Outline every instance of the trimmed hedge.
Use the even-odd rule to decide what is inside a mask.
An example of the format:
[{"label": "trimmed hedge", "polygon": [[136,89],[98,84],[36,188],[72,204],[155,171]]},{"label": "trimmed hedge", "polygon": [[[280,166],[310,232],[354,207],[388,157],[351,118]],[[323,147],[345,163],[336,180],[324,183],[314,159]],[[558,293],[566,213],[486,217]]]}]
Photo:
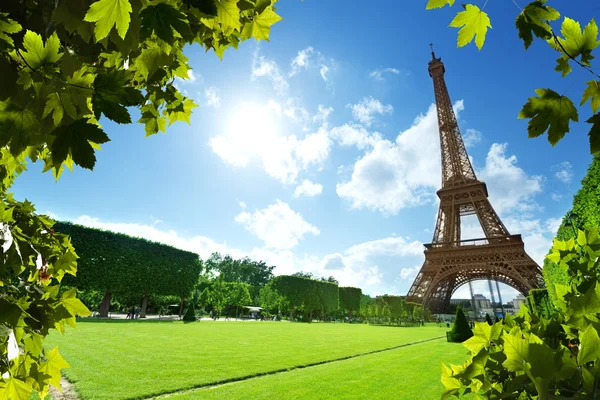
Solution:
[{"label": "trimmed hedge", "polygon": [[538,315],[544,318],[549,319],[553,318],[556,314],[556,309],[550,297],[547,289],[544,288],[540,289],[534,289],[529,291],[529,294],[526,298],[528,308],[532,314]]},{"label": "trimmed hedge", "polygon": [[188,322],[192,322],[196,321],[195,309],[192,303],[191,305],[187,308],[186,312],[183,317],[183,321]]},{"label": "trimmed hedge", "polygon": [[360,288],[350,287],[339,287],[339,298],[340,308],[349,311],[349,317],[352,318],[353,311],[360,310],[362,291]]},{"label": "trimmed hedge", "polygon": [[309,316],[309,320],[311,320],[313,311],[319,311],[326,314],[335,311],[339,308],[339,296],[338,285],[334,283],[306,278],[298,276],[281,275],[274,278],[271,284],[273,288],[279,295],[283,297],[290,307],[290,320],[293,320],[293,310],[302,308]]}]

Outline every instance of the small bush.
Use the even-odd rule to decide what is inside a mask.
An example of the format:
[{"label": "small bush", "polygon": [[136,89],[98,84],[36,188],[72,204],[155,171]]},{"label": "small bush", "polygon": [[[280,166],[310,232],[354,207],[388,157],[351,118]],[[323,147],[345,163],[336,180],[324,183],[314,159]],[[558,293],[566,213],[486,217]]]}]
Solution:
[{"label": "small bush", "polygon": [[193,304],[189,304],[191,305],[187,308],[186,312],[183,317],[183,321],[187,322],[191,322],[196,321],[195,310]]},{"label": "small bush", "polygon": [[448,336],[449,341],[454,342],[462,342],[468,339],[473,336],[473,334],[465,315],[460,305],[457,309],[456,318],[454,322],[453,328],[450,332]]},{"label": "small bush", "polygon": [[493,323],[489,314],[486,313],[485,319],[489,326],[490,324],[490,326],[493,325]]}]

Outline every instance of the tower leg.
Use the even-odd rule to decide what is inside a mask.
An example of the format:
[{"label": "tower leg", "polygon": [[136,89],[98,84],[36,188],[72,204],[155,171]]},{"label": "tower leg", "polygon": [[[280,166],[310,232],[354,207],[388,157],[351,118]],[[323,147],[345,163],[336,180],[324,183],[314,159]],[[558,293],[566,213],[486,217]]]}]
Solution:
[{"label": "tower leg", "polygon": [[495,318],[496,314],[495,299],[494,293],[492,285],[491,280],[488,279],[488,283],[491,296],[491,303],[494,316]]},{"label": "tower leg", "polygon": [[471,302],[473,314],[474,319],[475,318],[477,314],[476,313],[476,307],[475,303],[473,290],[472,283],[473,282],[469,281],[469,286],[471,298]]},{"label": "tower leg", "polygon": [[498,296],[499,301],[502,315],[503,319],[505,317],[505,313],[503,305],[503,303],[500,292],[499,285],[498,281],[495,281],[497,290]]}]

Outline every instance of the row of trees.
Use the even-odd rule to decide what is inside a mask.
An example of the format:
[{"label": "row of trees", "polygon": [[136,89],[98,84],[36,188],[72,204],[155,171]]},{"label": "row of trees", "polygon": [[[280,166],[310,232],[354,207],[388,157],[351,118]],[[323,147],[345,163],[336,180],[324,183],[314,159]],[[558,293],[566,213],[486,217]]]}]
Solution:
[{"label": "row of trees", "polygon": [[[145,316],[148,301],[150,296],[175,296],[179,298],[187,297],[196,284],[202,266],[200,258],[197,254],[140,238],[136,238],[121,234],[64,222],[60,222],[54,225],[54,231],[69,235],[73,244],[78,250],[78,276],[66,276],[63,282],[66,286],[75,287],[88,295],[83,297],[95,301],[94,293],[102,293],[102,299],[99,308],[100,316],[108,316],[112,296],[116,294],[123,299],[135,299],[132,304],[141,303],[141,317]],[[88,304],[91,308],[95,308],[96,304]]]},{"label": "row of trees", "polygon": [[370,324],[381,325],[414,325],[431,318],[431,312],[426,308],[424,309],[421,304],[411,302],[407,302],[403,296],[384,295],[373,298],[364,295],[361,296],[360,311],[361,316],[367,320]]}]

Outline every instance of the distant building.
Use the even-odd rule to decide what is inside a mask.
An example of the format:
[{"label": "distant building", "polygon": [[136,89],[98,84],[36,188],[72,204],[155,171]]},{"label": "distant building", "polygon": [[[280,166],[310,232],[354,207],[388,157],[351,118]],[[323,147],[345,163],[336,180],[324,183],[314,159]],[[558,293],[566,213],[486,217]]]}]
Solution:
[{"label": "distant building", "polygon": [[471,300],[469,299],[451,299],[450,302],[450,304],[455,305],[461,305],[466,303],[470,304],[471,302]]},{"label": "distant building", "polygon": [[521,305],[526,303],[526,297],[521,294],[518,295],[512,300],[513,306],[516,311],[520,310]]},{"label": "distant building", "polygon": [[491,303],[486,297],[481,294],[474,294],[474,300],[476,309],[480,310],[483,309],[491,309]]}]

